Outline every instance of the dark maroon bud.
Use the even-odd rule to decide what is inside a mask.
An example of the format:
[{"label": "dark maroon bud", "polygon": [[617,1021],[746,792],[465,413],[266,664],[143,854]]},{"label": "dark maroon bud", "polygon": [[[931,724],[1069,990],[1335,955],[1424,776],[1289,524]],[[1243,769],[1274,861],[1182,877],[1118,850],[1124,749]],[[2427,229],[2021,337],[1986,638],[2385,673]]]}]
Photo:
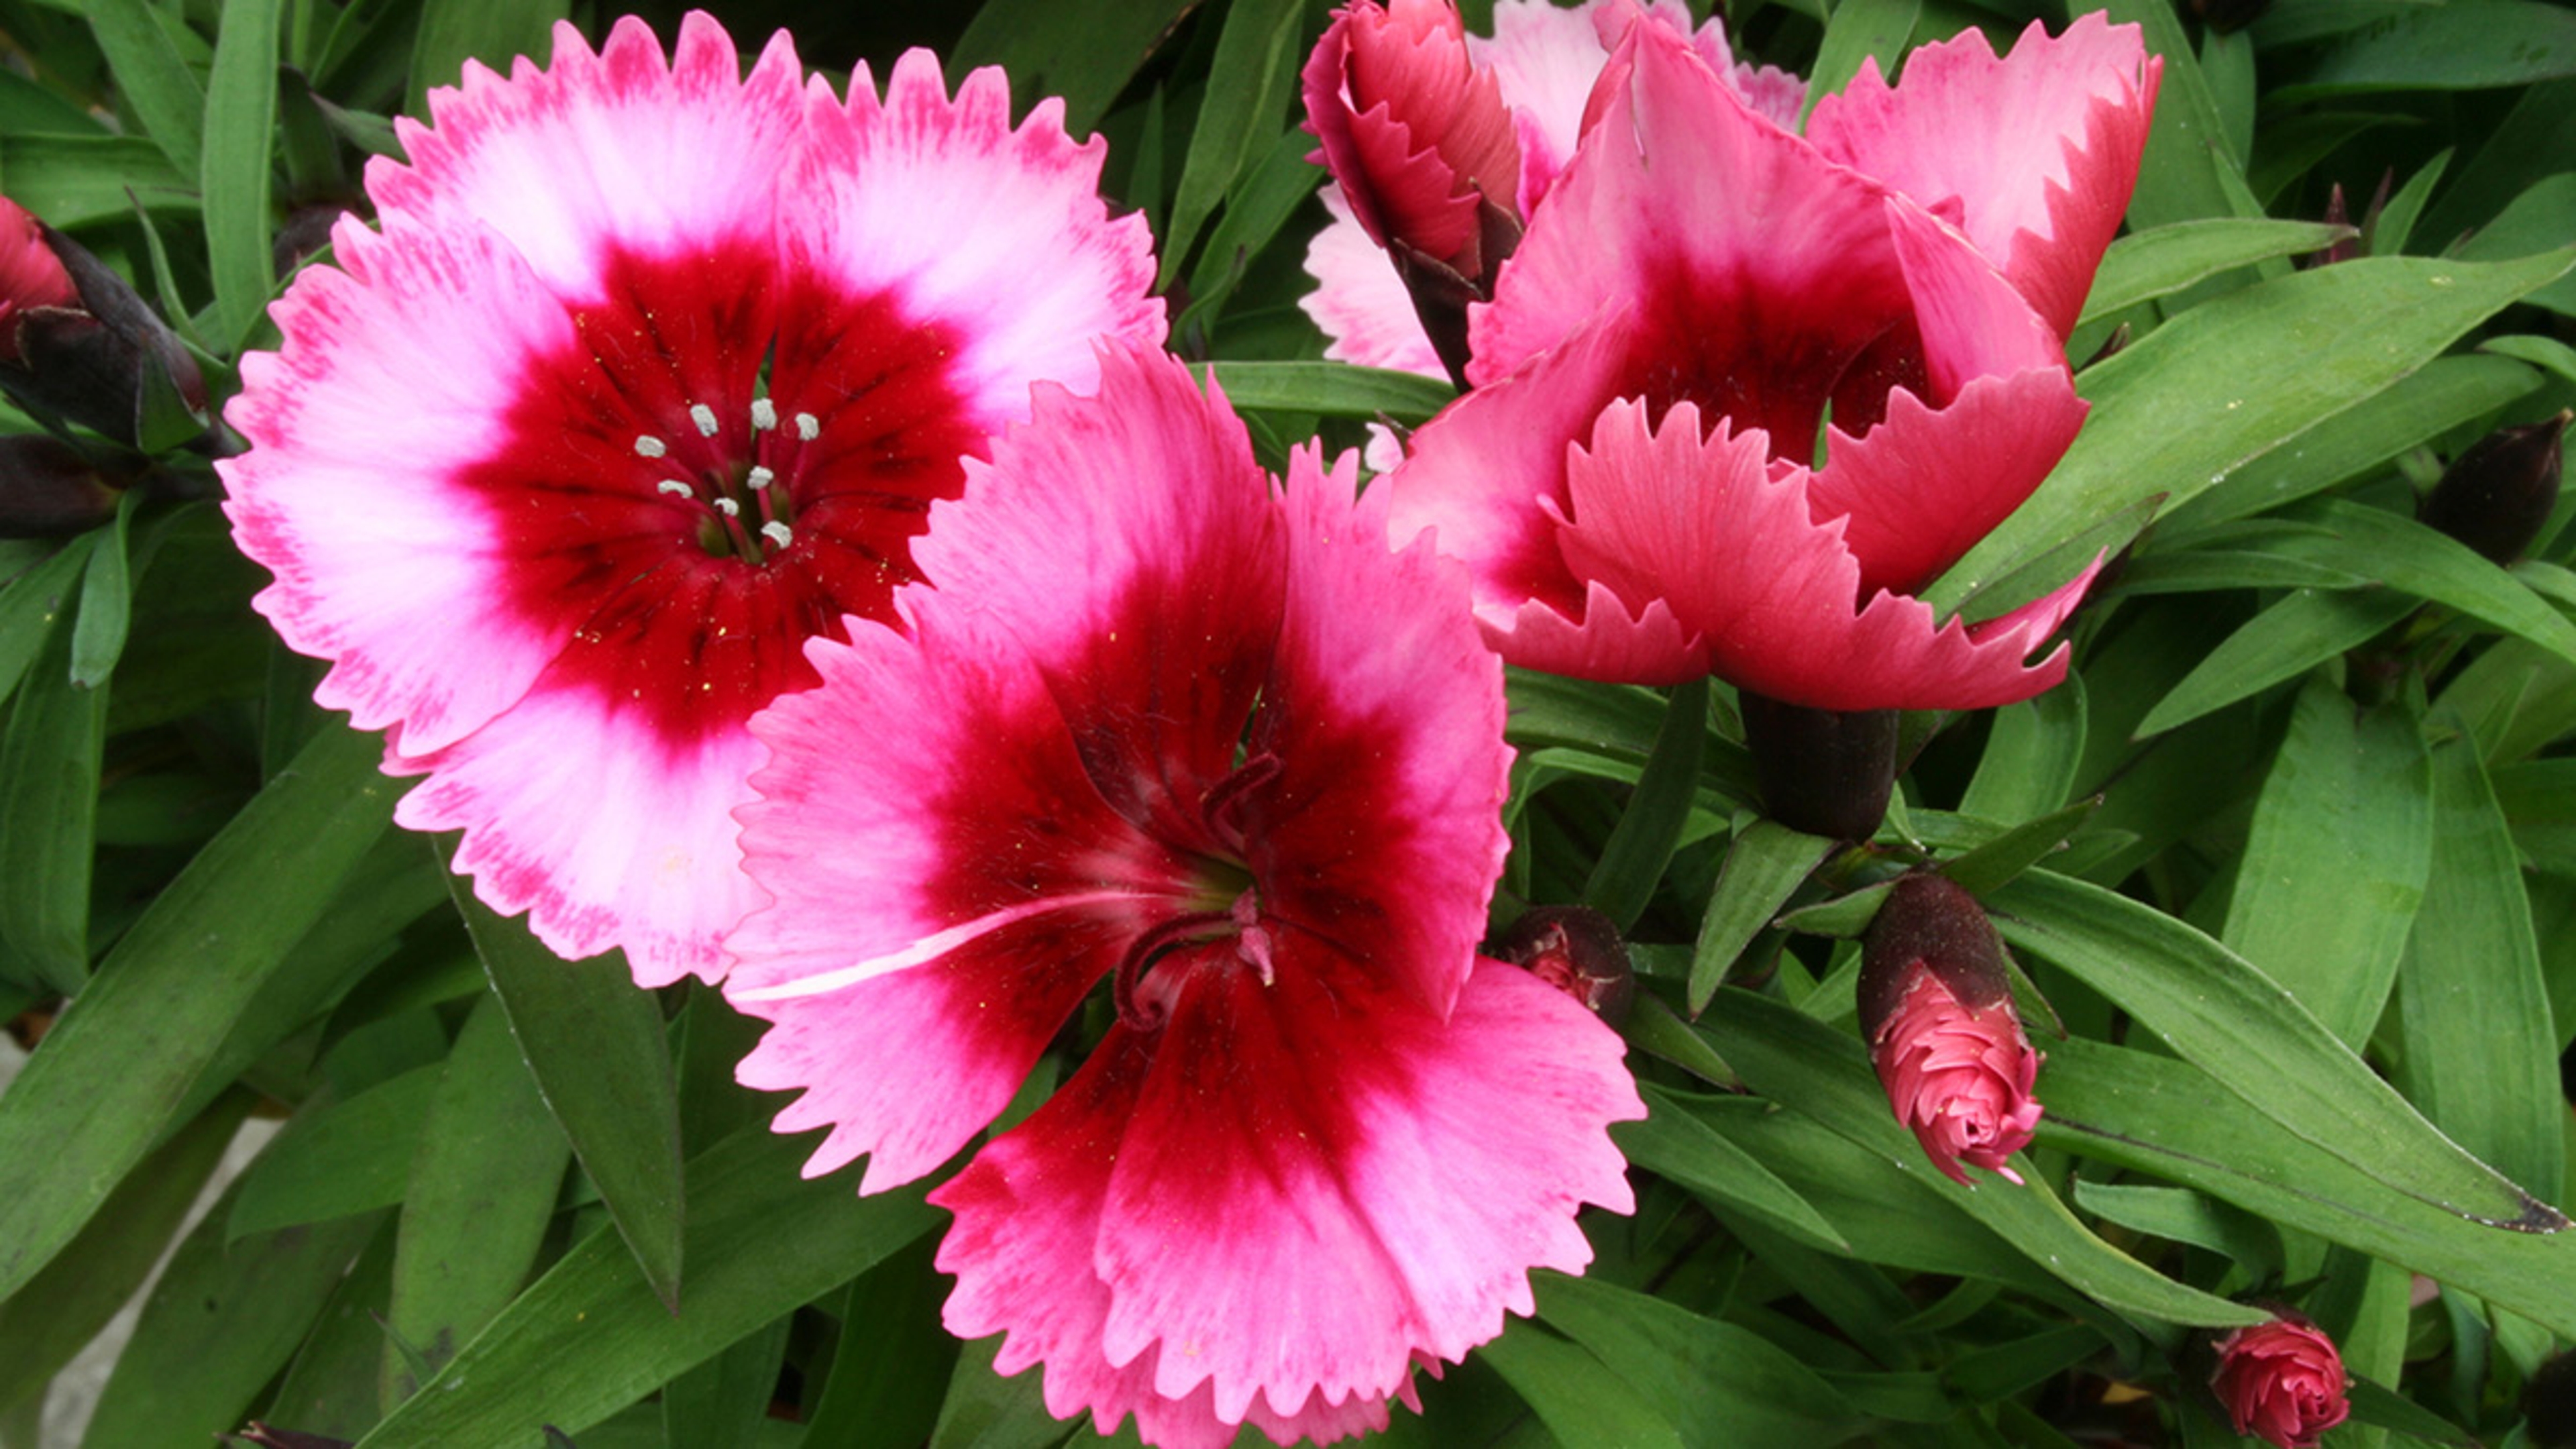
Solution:
[{"label": "dark maroon bud", "polygon": [[351,1449],[353,1441],[278,1428],[254,1421],[237,1434],[224,1436],[236,1443],[255,1446],[259,1449]]},{"label": "dark maroon bud", "polygon": [[0,437],[0,538],[67,537],[88,531],[114,516],[122,490],[76,448],[42,433]]},{"label": "dark maroon bud", "polygon": [[1748,692],[1739,693],[1739,706],[1766,813],[1794,829],[1840,841],[1865,841],[1879,828],[1893,791],[1900,716],[1893,710],[1839,712],[1787,704]]},{"label": "dark maroon bud", "polygon": [[2043,1110],[2033,1095],[2040,1056],[2029,1045],[2010,994],[2000,943],[1982,908],[1966,890],[1939,874],[1914,874],[1896,881],[1865,937],[1857,1005],[1874,1066],[1897,1119],[1911,1131],[1937,1169],[1964,1186],[1970,1181],[1961,1163],[1988,1168],[2016,1185],[2022,1181],[2008,1159],[2030,1142]]},{"label": "dark maroon bud", "polygon": [[2559,1353],[2543,1362],[2528,1381],[2521,1401],[2532,1449],[2576,1449],[2576,1349]]},{"label": "dark maroon bud", "polygon": [[2510,564],[2528,548],[2556,507],[2560,492],[2562,464],[2561,438],[2571,415],[2565,411],[2538,424],[2498,429],[2460,453],[2419,507],[2420,520],[2500,565]]},{"label": "dark maroon bud", "polygon": [[[2303,269],[2353,260],[2363,254],[2365,240],[2387,204],[2394,176],[2392,169],[2384,173],[2356,230],[2325,247],[2300,258],[2297,263]],[[2329,224],[2353,228],[2354,224],[2343,188],[2337,183],[2330,188],[2329,199],[2320,219]]]},{"label": "dark maroon bud", "polygon": [[2212,29],[2224,33],[2236,31],[2254,22],[2268,9],[2271,0],[2192,0],[2193,11]]},{"label": "dark maroon bud", "polygon": [[[205,383],[195,362],[182,343],[123,278],[69,238],[37,221],[34,234],[72,289],[66,298],[45,290],[0,314],[9,345],[0,349],[0,385],[22,408],[83,425],[117,442],[151,454],[205,437],[210,421]],[[10,219],[0,212],[0,252],[11,251],[4,238]]]},{"label": "dark maroon bud", "polygon": [[1623,938],[1609,917],[1585,906],[1537,907],[1525,912],[1496,945],[1497,958],[1526,968],[1542,980],[1567,993],[1615,1027],[1623,1022],[1633,1002],[1635,987],[1633,967]]}]

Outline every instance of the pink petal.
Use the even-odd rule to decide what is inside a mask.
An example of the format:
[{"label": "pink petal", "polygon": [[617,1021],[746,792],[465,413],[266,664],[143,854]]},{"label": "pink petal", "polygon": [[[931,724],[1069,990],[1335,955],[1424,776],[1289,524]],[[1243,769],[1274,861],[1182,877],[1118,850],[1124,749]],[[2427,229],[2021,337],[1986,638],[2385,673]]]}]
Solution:
[{"label": "pink petal", "polygon": [[601,263],[618,250],[658,258],[684,254],[710,241],[771,238],[779,166],[796,137],[800,69],[788,34],[777,32],[746,79],[733,43],[713,17],[693,11],[682,22],[676,56],[667,63],[651,28],[633,16],[620,19],[597,54],[569,22],[554,28],[554,59],[544,70],[522,57],[507,80],[469,61],[460,88],[430,92],[431,126],[398,118],[396,130],[410,164],[377,157],[367,167],[367,187],[382,214],[403,212],[438,228],[478,223],[496,228],[552,291],[568,300],[595,299]]},{"label": "pink petal", "polygon": [[1274,754],[1283,771],[1273,786],[1245,800],[1244,830],[1252,875],[1266,884],[1265,913],[1339,946],[1378,978],[1401,986],[1435,1012],[1446,1014],[1472,967],[1489,896],[1510,843],[1499,816],[1510,785],[1500,664],[1467,621],[1462,574],[1421,539],[1387,557],[1387,489],[1354,500],[1355,461],[1346,455],[1328,476],[1311,450],[1293,453],[1285,488],[1289,544],[1284,621],[1248,752]]},{"label": "pink petal", "polygon": [[692,974],[713,982],[724,973],[720,937],[757,899],[739,867],[730,812],[749,795],[745,781],[759,759],[759,746],[741,726],[675,742],[648,718],[581,684],[559,688],[542,681],[512,708],[460,742],[416,756],[388,749],[387,771],[431,775],[396,807],[395,822],[420,831],[464,830],[453,868],[476,879],[477,895],[503,915],[527,910],[534,933],[561,956],[577,960],[622,944],[638,984],[655,987]]},{"label": "pink petal", "polygon": [[1310,1397],[1385,1396],[1403,1385],[1418,1351],[1453,1360],[1501,1330],[1504,1311],[1529,1312],[1528,1269],[1578,1270],[1591,1255],[1572,1213],[1585,1200],[1625,1212],[1631,1201],[1605,1124],[1641,1114],[1614,1034],[1574,1003],[1515,968],[1483,962],[1444,1027],[1358,971],[1316,966],[1314,951],[1267,986],[1243,970],[1198,973],[1183,989],[1118,1151],[1094,1257],[1111,1299],[1102,1341],[1111,1362],[1125,1362],[1159,1344],[1155,1389],[1176,1398],[1212,1380],[1219,1418],[1237,1418],[1261,1395],[1275,1411],[1292,1412]]},{"label": "pink petal", "polygon": [[846,645],[814,644],[822,687],[780,700],[753,722],[772,760],[753,782],[760,798],[740,809],[746,867],[770,898],[727,942],[738,963],[726,986],[737,1008],[775,1023],[738,1071],[747,1086],[808,1090],[778,1118],[778,1131],[835,1127],[806,1169],[814,1176],[871,1153],[862,1192],[900,1185],[941,1164],[998,1113],[1080,998],[1115,966],[1157,884],[1180,890],[1188,868],[1133,831],[1093,790],[1039,673],[1011,641],[946,612],[921,620],[915,640],[867,627]]},{"label": "pink petal", "polygon": [[1364,366],[1395,369],[1446,379],[1447,372],[1422,327],[1410,296],[1389,257],[1358,223],[1339,187],[1328,182],[1318,193],[1332,219],[1310,242],[1304,269],[1319,283],[1299,304],[1329,340],[1325,357]]},{"label": "pink petal", "polygon": [[227,412],[253,449],[224,464],[230,518],[243,551],[277,576],[255,602],[293,649],[335,661],[316,696],[325,707],[349,710],[361,730],[402,724],[410,748],[424,753],[452,743],[508,708],[539,676],[572,633],[573,621],[525,611],[507,581],[513,550],[468,475],[508,431],[531,362],[575,348],[572,321],[512,251],[491,233],[460,229],[435,234],[398,222],[382,237],[345,218],[334,234],[339,269],[308,268],[274,308],[284,339],[280,353],[244,356],[245,388]]},{"label": "pink petal", "polygon": [[1990,707],[2035,695],[2064,676],[2064,651],[2029,669],[2022,663],[2077,603],[2092,571],[2049,598],[1973,629],[1954,619],[1936,628],[1928,604],[1880,591],[1861,608],[1859,563],[1841,542],[1842,520],[1812,521],[1805,470],[1771,468],[1758,435],[1699,436],[1696,413],[1676,405],[1659,431],[1648,433],[1642,406],[1623,402],[1604,411],[1590,448],[1568,462],[1571,517],[1560,538],[1571,566],[1630,600],[1664,598],[1679,623],[1706,641],[1712,673],[1787,703],[1830,709]]},{"label": "pink petal", "polygon": [[2034,21],[2007,57],[1997,58],[1977,30],[1911,53],[1900,85],[1889,87],[1870,62],[1842,93],[1819,102],[1807,132],[1825,154],[1887,182],[1925,206],[1958,218],[1969,237],[2000,265],[2058,334],[2071,331],[2101,256],[2126,210],[2152,114],[2162,62],[2146,58],[2139,30],[2088,13],[2054,40]]},{"label": "pink petal", "polygon": [[973,71],[950,100],[933,56],[913,50],[896,62],[881,102],[864,65],[853,75],[846,108],[818,82],[807,94],[808,143],[786,181],[797,203],[782,210],[790,270],[811,272],[832,289],[859,295],[891,294],[915,320],[951,329],[957,346],[948,373],[986,431],[1027,416],[1029,385],[1042,378],[1088,392],[1095,383],[1094,338],[1157,345],[1164,336],[1163,302],[1149,295],[1156,272],[1143,216],[1110,219],[1096,191],[1106,145],[1097,137],[1077,146],[1064,132],[1060,99],[1040,100],[1014,130],[1006,79],[996,67]]}]

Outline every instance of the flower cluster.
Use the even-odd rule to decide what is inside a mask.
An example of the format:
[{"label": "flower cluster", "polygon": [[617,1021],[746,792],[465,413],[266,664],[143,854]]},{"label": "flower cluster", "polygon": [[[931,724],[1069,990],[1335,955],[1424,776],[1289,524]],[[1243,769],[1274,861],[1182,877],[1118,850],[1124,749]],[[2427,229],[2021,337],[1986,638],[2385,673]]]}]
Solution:
[{"label": "flower cluster", "polygon": [[[1311,309],[1347,360],[1449,373],[1474,386],[1365,494],[1356,460],[1301,446],[1273,478],[1219,392],[1167,356],[1146,226],[1099,200],[1100,142],[1074,143],[1050,101],[1016,124],[998,71],[949,87],[923,52],[835,92],[778,35],[748,69],[716,21],[691,13],[671,53],[631,18],[596,51],[563,25],[551,66],[468,71],[366,176],[377,223],[348,219],[274,309],[281,346],[244,359],[226,507],[242,549],[276,576],[257,603],[291,646],[331,662],[317,698],[383,735],[405,826],[463,833],[455,868],[567,958],[620,949],[640,985],[699,977],[768,1027],[740,1080],[797,1095],[777,1129],[827,1128],[808,1175],[866,1160],[863,1193],[939,1171],[951,1330],[1002,1337],[1002,1371],[1041,1365],[1048,1408],[1179,1447],[1355,1434],[1533,1305],[1530,1273],[1589,1262],[1578,1210],[1633,1206],[1608,1126],[1645,1113],[1611,1026],[1637,985],[1606,917],[1537,909],[1490,956],[1478,946],[1509,845],[1502,663],[1649,684],[1720,675],[1751,700],[1836,711],[1996,705],[2053,684],[2065,652],[2029,665],[2091,579],[1973,628],[1912,597],[2031,492],[2084,419],[2062,353],[2091,272],[2123,210],[2157,81],[2134,31],[2090,19],[1997,56],[1974,38],[1920,51],[1897,87],[1870,70],[1799,129],[1804,86],[1745,64],[1673,2],[1501,0],[1492,39],[1469,36],[1446,0],[1342,10],[1303,72],[1310,124],[1336,180]],[[1894,1105],[1945,1174],[2006,1166],[2038,1117],[2029,1052],[1975,902],[1928,874],[1894,888],[1863,972],[1864,1023]],[[27,240],[0,228],[0,378],[66,292]],[[1017,1127],[977,1140],[1068,1040],[1080,1066]]]}]

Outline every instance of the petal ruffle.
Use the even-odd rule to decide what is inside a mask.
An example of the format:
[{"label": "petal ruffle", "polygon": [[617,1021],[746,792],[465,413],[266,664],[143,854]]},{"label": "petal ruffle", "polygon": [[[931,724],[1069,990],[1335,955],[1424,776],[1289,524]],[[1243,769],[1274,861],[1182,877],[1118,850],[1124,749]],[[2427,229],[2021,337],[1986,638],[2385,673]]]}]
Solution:
[{"label": "petal ruffle", "polygon": [[2138,28],[2088,13],[2053,40],[2036,21],[2001,59],[1973,28],[1950,41],[1917,49],[1908,57],[1900,84],[1890,87],[1870,61],[1843,92],[1818,102],[1807,134],[1825,154],[1887,182],[1926,207],[1957,219],[1968,236],[2006,272],[2058,334],[2071,332],[2102,254],[2127,210],[2160,80],[2161,61],[2147,58]]},{"label": "petal ruffle", "polygon": [[1573,569],[1628,598],[1665,598],[1679,623],[1705,640],[1711,673],[1782,702],[1823,709],[1984,708],[2025,699],[2059,682],[2067,664],[2063,648],[2035,667],[2023,663],[2073,608],[2093,572],[2020,612],[1972,628],[1955,619],[1935,627],[1932,608],[1917,599],[1881,591],[1860,606],[1860,564],[1842,543],[1843,519],[1812,520],[1805,470],[1771,468],[1758,437],[1740,433],[1701,439],[1695,413],[1676,405],[1659,430],[1648,431],[1642,406],[1622,402],[1605,410],[1590,447],[1568,460],[1570,516],[1561,544]]},{"label": "petal ruffle", "polygon": [[933,56],[913,50],[896,62],[881,101],[865,66],[854,72],[846,106],[818,81],[807,93],[808,142],[786,181],[797,202],[781,209],[790,273],[810,272],[829,289],[861,296],[891,294],[916,321],[953,329],[959,344],[948,373],[986,432],[1027,416],[1029,384],[1044,378],[1086,393],[1096,382],[1095,338],[1154,346],[1164,338],[1163,302],[1150,294],[1155,272],[1150,235],[1141,214],[1111,220],[1097,190],[1105,144],[1097,137],[1077,146],[1063,130],[1061,100],[1048,97],[1013,129],[1007,81],[996,67],[969,73],[951,101]]},{"label": "petal ruffle", "polygon": [[509,708],[544,671],[572,633],[572,619],[530,616],[507,581],[513,553],[491,509],[466,478],[508,430],[521,379],[534,361],[574,347],[571,319],[499,237],[468,227],[434,233],[396,221],[383,236],[345,219],[334,233],[339,268],[308,268],[274,307],[285,340],[279,353],[248,353],[241,362],[246,385],[226,417],[254,446],[224,465],[228,514],[242,550],[277,577],[255,602],[293,649],[335,661],[315,695],[324,707],[349,710],[358,729],[402,728],[404,747],[422,753],[445,747]]},{"label": "petal ruffle", "polygon": [[752,781],[761,798],[741,808],[745,868],[772,900],[732,935],[728,997],[739,1009],[775,1023],[737,1073],[754,1088],[808,1090],[777,1119],[780,1131],[835,1127],[806,1169],[813,1176],[871,1153],[863,1192],[899,1185],[937,1166],[997,1115],[1084,992],[1114,969],[1157,885],[1181,889],[1184,868],[1129,827],[1090,786],[1042,678],[1014,642],[947,611],[919,619],[916,639],[862,627],[847,645],[812,644],[823,686],[781,699],[753,721],[771,761]]},{"label": "petal ruffle", "polygon": [[367,187],[381,214],[404,213],[435,227],[489,224],[506,238],[550,289],[568,301],[595,299],[603,265],[617,251],[660,257],[689,253],[709,243],[772,237],[778,185],[775,169],[793,150],[798,129],[800,68],[787,32],[777,32],[746,79],[734,43],[711,16],[692,11],[682,21],[676,53],[669,63],[649,25],[631,15],[620,20],[597,53],[568,21],[555,26],[553,63],[543,69],[522,57],[508,79],[469,61],[460,86],[430,91],[431,126],[397,118],[396,131],[409,163],[379,157],[367,165]]}]

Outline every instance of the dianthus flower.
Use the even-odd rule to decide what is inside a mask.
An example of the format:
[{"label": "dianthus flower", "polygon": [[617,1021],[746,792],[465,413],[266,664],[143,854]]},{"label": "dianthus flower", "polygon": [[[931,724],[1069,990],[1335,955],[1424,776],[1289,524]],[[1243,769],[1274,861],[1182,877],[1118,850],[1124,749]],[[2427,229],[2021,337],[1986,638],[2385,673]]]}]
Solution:
[{"label": "dianthus flower", "polygon": [[1910,1130],[1938,1171],[1964,1186],[1971,1182],[1961,1163],[1987,1168],[2017,1186],[2023,1181],[2008,1159],[2029,1145],[2044,1111],[2033,1095],[2040,1056],[2031,1048],[2011,996],[2000,941],[1982,908],[1966,890],[1938,874],[1912,874],[1895,881],[1867,935],[1857,994],[1861,1024],[1869,1042],[1874,1067],[1899,1122]]},{"label": "dianthus flower", "polygon": [[1499,822],[1508,768],[1499,668],[1466,617],[1456,572],[1422,543],[1391,553],[1379,495],[1354,500],[1355,467],[1300,450],[1276,491],[1223,402],[1166,356],[1109,355],[1096,400],[1041,389],[1032,423],[1007,435],[915,548],[927,581],[897,596],[911,637],[871,627],[808,646],[823,682],[754,719],[772,755],[743,814],[746,866],[774,901],[734,934],[730,1000],[773,1024],[738,1073],[748,1086],[805,1092],[776,1119],[782,1132],[830,1124],[809,1175],[869,1154],[863,1192],[928,1173],[996,1116],[1093,986],[1108,977],[1116,1015],[1071,1080],[931,1195],[956,1216],[936,1261],[959,1280],[944,1315],[960,1337],[1003,1333],[1002,1372],[1042,1363],[1047,1406],[1112,1429],[1131,1412],[1148,1442],[1212,1449],[1250,1422],[1282,1442],[1382,1427],[1418,1365],[1458,1359],[1529,1308],[1532,1267],[1578,1271],[1589,1258],[1576,1206],[1632,1203],[1606,1125],[1643,1114],[1614,1033],[1562,991],[1475,950],[1508,839]]},{"label": "dianthus flower", "polygon": [[2232,1331],[2216,1344],[2218,1362],[2210,1384],[2238,1434],[2257,1436],[2279,1449],[2316,1449],[2322,1435],[2349,1417],[2349,1380],[2334,1341],[2304,1317],[2290,1315]]},{"label": "dianthus flower", "polygon": [[[1912,597],[2020,504],[2054,466],[2083,421],[2056,318],[2071,315],[2132,183],[2151,79],[2134,31],[2087,17],[2056,42],[2034,33],[2000,61],[1973,38],[1916,52],[1900,92],[1865,74],[1849,97],[1820,106],[1805,139],[1757,111],[1671,27],[1638,18],[1596,84],[1577,156],[1537,208],[1490,304],[1470,310],[1473,392],[1422,429],[1394,483],[1397,533],[1435,527],[1441,550],[1467,563],[1486,636],[1510,662],[1583,677],[1665,684],[1708,672],[1782,704],[1837,711],[1984,707],[2028,697],[2062,677],[2065,657],[2023,665],[2080,598],[2087,575],[2014,613],[1970,629]],[[1940,176],[1929,136],[1979,153]],[[1910,190],[1866,174],[1881,156]]]},{"label": "dianthus flower", "polygon": [[316,698],[387,734],[386,771],[427,777],[397,808],[407,827],[465,832],[455,863],[499,911],[528,910],[536,934],[567,957],[623,946],[639,982],[721,975],[720,938],[752,905],[730,816],[760,755],[746,721],[774,697],[814,682],[801,645],[843,633],[845,617],[886,620],[931,503],[961,491],[964,459],[1026,410],[1033,380],[1091,385],[1096,336],[1158,341],[1164,326],[1142,219],[1109,220],[1095,190],[1103,148],[1072,143],[1051,100],[1013,129],[1002,74],[978,70],[950,97],[928,53],[903,56],[880,97],[863,66],[844,105],[821,80],[807,85],[784,32],[743,77],[734,44],[711,17],[690,14],[671,61],[641,20],[621,19],[599,53],[559,25],[552,65],[501,76],[469,65],[462,88],[431,93],[432,124],[396,123],[409,164],[378,158],[366,172],[382,231],[346,219],[334,230],[335,266],[309,268],[276,306],[280,351],[248,356],[230,419],[254,447],[223,469],[240,546],[278,577],[256,602],[295,649],[334,661]]}]

